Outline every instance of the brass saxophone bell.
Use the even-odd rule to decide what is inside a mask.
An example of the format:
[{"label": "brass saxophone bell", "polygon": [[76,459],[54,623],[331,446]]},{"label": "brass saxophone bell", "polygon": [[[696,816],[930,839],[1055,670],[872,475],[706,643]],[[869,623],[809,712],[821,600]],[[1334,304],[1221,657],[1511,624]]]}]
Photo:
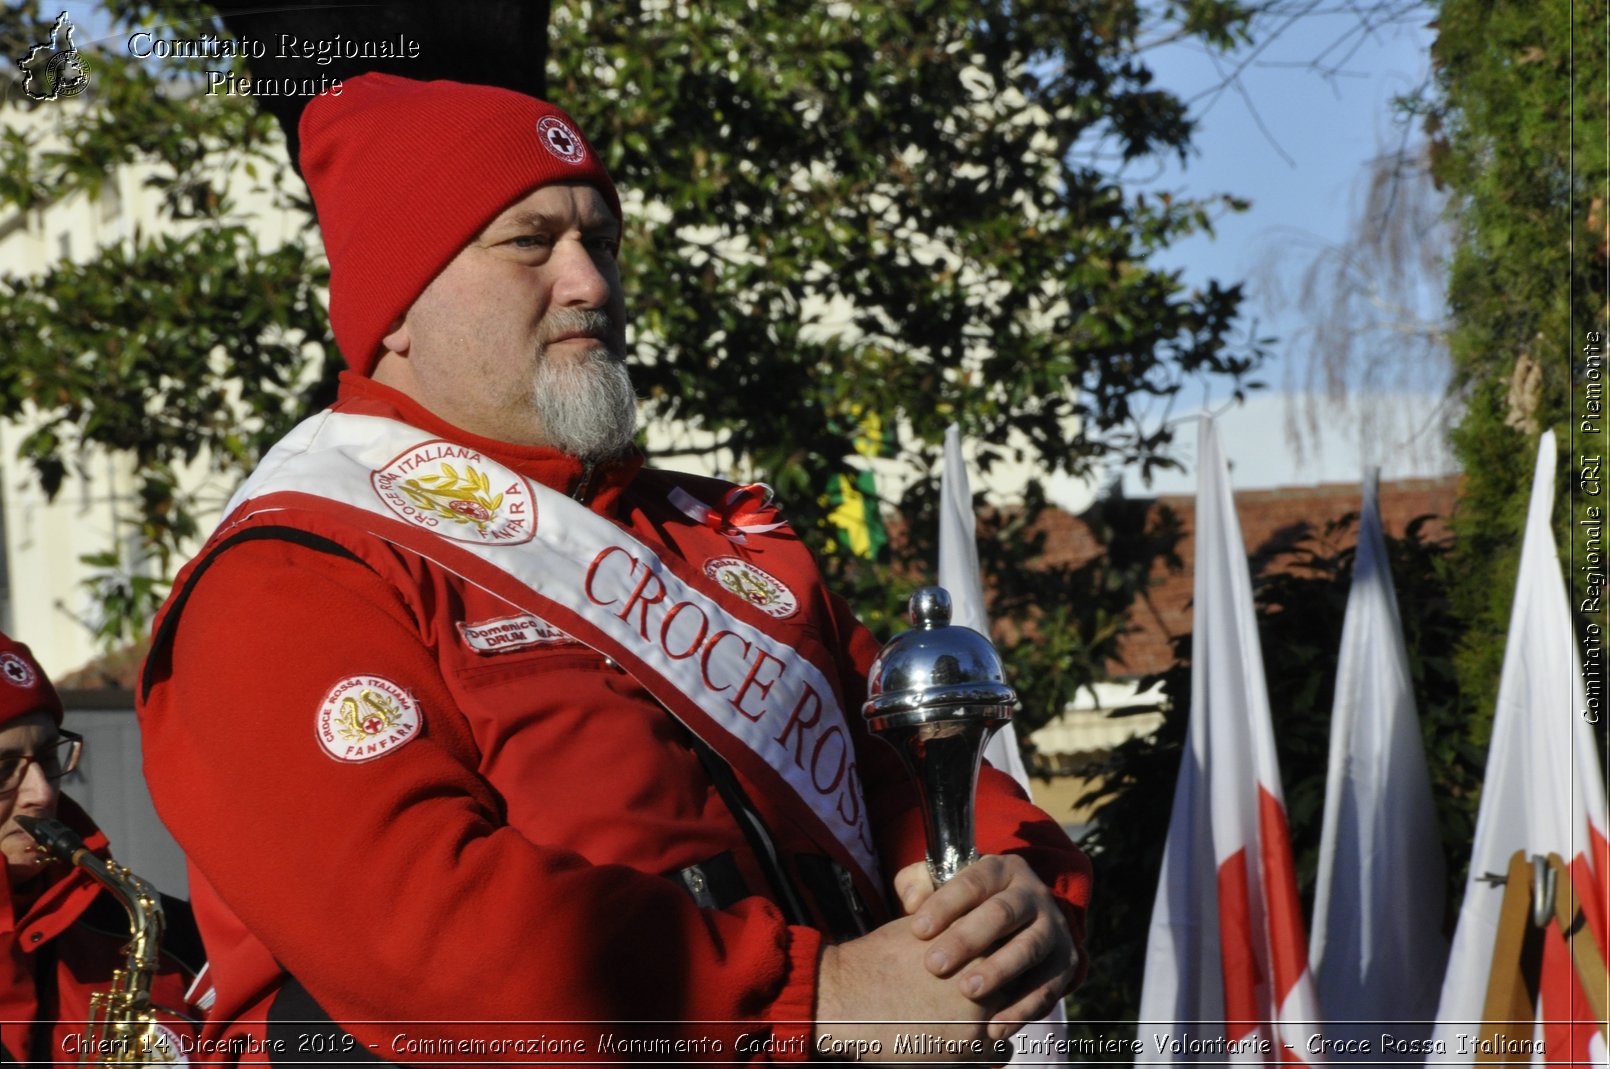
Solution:
[{"label": "brass saxophone bell", "polygon": [[870,731],[894,746],[920,791],[927,842],[929,874],[938,886],[977,857],[974,829],[976,779],[985,744],[998,728],[1009,721],[1018,696],[1005,681],[1002,661],[987,637],[971,629],[950,624],[951,600],[944,588],[926,586],[913,595],[908,606],[913,628],[893,638],[880,652],[869,672],[868,698],[862,709]]}]

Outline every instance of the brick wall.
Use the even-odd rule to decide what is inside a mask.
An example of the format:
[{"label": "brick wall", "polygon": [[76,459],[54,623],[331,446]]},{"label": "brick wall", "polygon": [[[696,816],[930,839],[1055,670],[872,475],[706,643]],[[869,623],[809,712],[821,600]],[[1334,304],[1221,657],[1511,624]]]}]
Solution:
[{"label": "brick wall", "polygon": [[[1137,503],[1148,510],[1147,525],[1153,525],[1165,506],[1177,515],[1184,532],[1178,551],[1183,567],[1176,573],[1159,566],[1152,573],[1153,585],[1143,604],[1135,606],[1131,623],[1137,630],[1123,639],[1120,662],[1109,667],[1117,677],[1133,677],[1163,670],[1173,662],[1171,638],[1190,633],[1194,554],[1194,496],[1171,495]],[[1323,536],[1329,523],[1361,508],[1361,490],[1358,484],[1330,484],[1244,491],[1235,494],[1236,508],[1253,575],[1260,574],[1274,562],[1277,567],[1288,565],[1277,557],[1307,534]],[[1422,532],[1427,537],[1445,536],[1457,495],[1457,477],[1382,482],[1378,497],[1386,534],[1400,537],[1412,521],[1421,516],[1436,517]],[[1046,558],[1078,565],[1091,559],[1102,551],[1082,518],[1060,512],[1049,520]],[[1357,527],[1351,525],[1337,537],[1321,543],[1333,552],[1353,545]]]}]

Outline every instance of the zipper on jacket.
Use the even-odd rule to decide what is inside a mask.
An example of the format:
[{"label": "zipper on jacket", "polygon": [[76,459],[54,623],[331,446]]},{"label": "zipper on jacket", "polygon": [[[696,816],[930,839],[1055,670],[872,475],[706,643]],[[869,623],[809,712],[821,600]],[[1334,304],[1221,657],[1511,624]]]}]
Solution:
[{"label": "zipper on jacket", "polygon": [[586,504],[586,497],[594,470],[594,463],[590,460],[584,460],[582,473],[571,496],[575,501]]},{"label": "zipper on jacket", "polygon": [[864,906],[849,871],[834,861],[833,869],[843,896],[847,903],[860,934],[866,935],[871,929]]}]

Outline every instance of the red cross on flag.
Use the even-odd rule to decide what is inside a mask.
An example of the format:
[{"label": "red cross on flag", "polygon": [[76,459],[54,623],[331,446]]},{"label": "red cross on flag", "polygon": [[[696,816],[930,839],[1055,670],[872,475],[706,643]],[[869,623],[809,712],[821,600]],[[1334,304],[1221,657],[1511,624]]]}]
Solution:
[{"label": "red cross on flag", "polygon": [[1135,1061],[1159,1063],[1319,1064],[1322,1060],[1318,1019],[1271,726],[1270,711],[1247,561],[1224,458],[1212,420],[1202,417],[1198,447],[1191,711],[1149,934],[1137,1037],[1145,1050]]}]

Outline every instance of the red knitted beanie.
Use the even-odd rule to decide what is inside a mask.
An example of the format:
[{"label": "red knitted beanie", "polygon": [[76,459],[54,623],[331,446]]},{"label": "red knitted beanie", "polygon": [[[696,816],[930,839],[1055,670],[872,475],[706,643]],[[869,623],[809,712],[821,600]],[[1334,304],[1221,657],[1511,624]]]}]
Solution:
[{"label": "red knitted beanie", "polygon": [[53,686],[26,645],[0,634],[0,726],[34,712],[48,712],[59,727],[63,718],[63,705]]},{"label": "red knitted beanie", "polygon": [[421,81],[372,72],[351,79],[309,101],[300,121],[302,171],[314,200],[331,269],[330,319],[338,345],[353,371],[369,375],[380,355],[383,336],[433,279],[486,224],[511,203],[540,186],[566,181],[591,183],[603,193],[618,219],[621,215],[618,195],[604,166],[568,115],[553,105],[507,89],[442,81]]}]

